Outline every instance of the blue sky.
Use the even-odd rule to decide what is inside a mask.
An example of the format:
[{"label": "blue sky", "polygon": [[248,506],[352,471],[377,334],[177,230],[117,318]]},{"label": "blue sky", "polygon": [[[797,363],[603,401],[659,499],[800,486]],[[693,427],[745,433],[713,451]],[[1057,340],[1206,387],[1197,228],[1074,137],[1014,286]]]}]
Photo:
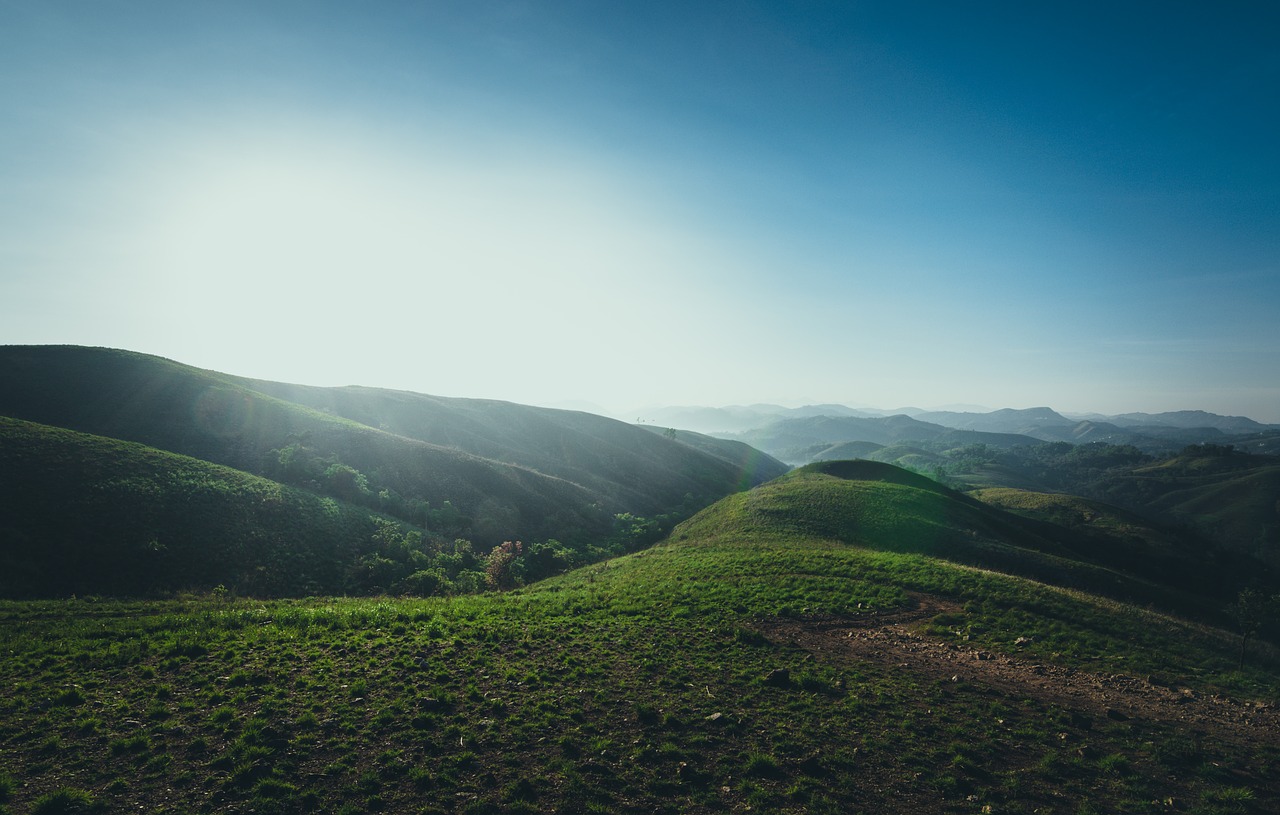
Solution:
[{"label": "blue sky", "polygon": [[1204,409],[1280,423],[1280,6],[1263,3],[644,3],[0,2],[0,343],[80,343],[130,348],[232,373],[325,385],[362,384],[535,403],[590,402],[625,414],[642,405],[835,402],[883,408],[963,404],[1108,412]]}]

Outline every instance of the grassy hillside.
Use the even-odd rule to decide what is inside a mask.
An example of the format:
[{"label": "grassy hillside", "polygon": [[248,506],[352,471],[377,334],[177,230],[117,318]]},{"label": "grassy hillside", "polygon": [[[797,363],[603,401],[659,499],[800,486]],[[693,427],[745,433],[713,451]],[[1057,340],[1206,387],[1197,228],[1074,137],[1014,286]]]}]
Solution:
[{"label": "grassy hillside", "polygon": [[368,507],[445,536],[463,535],[486,547],[511,539],[542,540],[556,538],[582,544],[612,534],[615,514],[683,516],[733,490],[759,483],[777,473],[766,463],[729,460],[619,422],[574,412],[545,410],[482,400],[446,400],[415,394],[356,388],[316,389],[249,381],[131,352],[73,347],[0,347],[0,415],[143,444],[241,470]]},{"label": "grassy hillside", "polygon": [[1124,501],[1140,502],[1189,524],[1216,540],[1234,543],[1233,550],[1255,555],[1280,572],[1280,458],[1236,453],[1220,448],[1190,449],[1184,454],[1137,468],[1130,474],[1114,478],[1103,486]]},{"label": "grassy hillside", "polygon": [[232,469],[138,445],[0,417],[0,597],[94,594],[142,596],[187,589],[208,590],[220,585],[241,593],[275,595],[363,592],[392,586],[367,583],[356,569],[362,557],[378,553],[380,522],[371,510],[286,486]]},{"label": "grassy hillside", "polygon": [[1233,559],[1239,569],[1258,569],[1257,580],[1272,586],[1280,585],[1280,457],[1252,454],[1224,445],[1197,444],[1158,458],[1129,445],[1090,444],[1076,445],[1060,442],[1004,449],[978,444],[942,450],[927,442],[921,456],[899,446],[879,449],[868,456],[924,471],[962,489],[1008,488],[1039,493],[1064,493],[1102,502],[1142,517],[1146,526],[1177,527],[1177,538],[1211,551],[1217,563],[1228,566]]},{"label": "grassy hillside", "polygon": [[697,516],[676,533],[694,536],[718,534],[718,526],[775,528],[804,536],[814,536],[888,551],[921,554],[1025,576],[1110,597],[1196,613],[1214,613],[1246,583],[1239,573],[1225,585],[1205,579],[1205,569],[1213,566],[1204,553],[1183,546],[1161,549],[1153,544],[1150,557],[1142,557],[1133,546],[1123,546],[1123,533],[1110,534],[1094,529],[1089,535],[1043,518],[1029,520],[950,489],[930,479],[891,465],[868,461],[841,461],[812,464],[750,492],[732,496],[716,505],[716,512]]},{"label": "grassy hillside", "polygon": [[1266,648],[1253,648],[1239,671],[1235,636],[1142,609],[954,563],[943,518],[983,537],[999,534],[998,512],[899,470],[841,465],[804,472],[718,503],[682,525],[666,543],[511,593],[428,601],[368,601],[0,604],[0,684],[0,804],[15,812],[54,812],[58,802],[90,799],[103,811],[194,812],[531,812],[1052,813],[1114,812],[1263,813],[1280,809],[1280,664]]},{"label": "grassy hillside", "polygon": [[[724,494],[726,474],[737,479],[743,489],[779,476],[788,467],[739,443],[719,442],[687,432],[657,441],[649,430],[588,413],[532,407],[494,400],[448,398],[370,388],[318,388],[241,379],[248,388],[398,435],[533,469],[578,484],[641,512],[655,512],[670,504],[678,504],[685,491],[698,495]],[[654,484],[664,488],[657,501],[645,491]],[[689,453],[689,448],[710,454],[714,461]]]},{"label": "grassy hillside", "polygon": [[1037,527],[1047,536],[1066,541],[1079,559],[1111,566],[1123,571],[1141,574],[1160,584],[1178,587],[1224,605],[1243,588],[1255,584],[1269,585],[1266,562],[1257,557],[1225,547],[1215,547],[1184,528],[1156,522],[1147,517],[1098,501],[1057,493],[1043,493],[1005,488],[991,488],[968,493],[983,502],[1041,522]]}]

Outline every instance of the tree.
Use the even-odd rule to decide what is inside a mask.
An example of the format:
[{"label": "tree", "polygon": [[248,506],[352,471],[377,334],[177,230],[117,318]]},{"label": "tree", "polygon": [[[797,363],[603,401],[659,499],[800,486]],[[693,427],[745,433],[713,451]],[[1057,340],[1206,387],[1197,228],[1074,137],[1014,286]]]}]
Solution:
[{"label": "tree", "polygon": [[523,551],[523,545],[521,541],[506,541],[502,544],[494,547],[487,561],[485,572],[486,585],[491,589],[500,590],[507,590],[515,587],[516,579],[512,569],[513,564]]},{"label": "tree", "polygon": [[1248,641],[1270,623],[1274,621],[1280,611],[1280,595],[1268,596],[1255,588],[1245,588],[1238,593],[1236,601],[1231,604],[1227,610],[1236,624],[1241,634],[1239,668],[1243,669]]},{"label": "tree", "polygon": [[330,493],[345,500],[354,502],[371,494],[366,476],[350,466],[340,463],[334,463],[328,467],[325,473],[325,483]]},{"label": "tree", "polygon": [[518,580],[527,583],[532,582],[567,571],[573,566],[575,554],[570,548],[553,539],[543,543],[534,543],[526,547],[523,554],[513,563],[512,571]]}]

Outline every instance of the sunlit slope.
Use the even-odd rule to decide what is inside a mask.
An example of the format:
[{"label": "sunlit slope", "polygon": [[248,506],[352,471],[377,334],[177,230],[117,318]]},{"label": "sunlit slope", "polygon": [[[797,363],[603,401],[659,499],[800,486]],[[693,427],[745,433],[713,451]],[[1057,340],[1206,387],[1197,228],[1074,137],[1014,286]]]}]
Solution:
[{"label": "sunlit slope", "polygon": [[518,467],[398,436],[247,389],[218,375],[150,356],[110,350],[74,348],[1,349],[0,368],[6,387],[0,397],[0,414],[133,442],[334,494],[338,498],[373,502],[382,489],[402,498],[439,507],[447,500],[467,518],[460,530],[486,541],[501,541],[504,536],[551,537],[607,528],[608,508],[595,508],[601,497],[573,483]]},{"label": "sunlit slope", "polygon": [[228,468],[136,444],[0,417],[0,597],[65,596],[74,594],[147,595],[183,589],[210,589],[221,584],[244,593],[293,595],[347,590],[348,570],[358,555],[369,549],[374,522],[370,511]]},{"label": "sunlit slope", "polygon": [[504,539],[589,538],[607,531],[615,513],[627,512],[647,516],[687,511],[776,474],[776,469],[732,462],[626,424],[585,414],[474,400],[442,400],[420,395],[358,388],[317,389],[253,382],[137,353],[75,347],[0,347],[0,414],[156,447],[372,505],[405,520],[420,522],[425,512],[449,502],[459,515],[456,531],[490,544]]},{"label": "sunlit slope", "polygon": [[1054,525],[1026,519],[961,494],[920,475],[890,465],[871,461],[840,461],[811,464],[752,491],[724,499],[675,529],[671,539],[676,542],[734,535],[781,535],[835,541],[882,551],[918,554],[1032,578],[1056,585],[1086,590],[1115,598],[1158,603],[1167,608],[1199,609],[1203,602],[1176,584],[1165,583],[1143,562],[1128,568],[1108,558],[1091,558],[1091,544]]},{"label": "sunlit slope", "polygon": [[498,400],[452,398],[366,387],[322,388],[249,380],[236,380],[255,390],[402,436],[528,467],[581,484],[599,493],[642,504],[647,501],[638,491],[645,485],[670,485],[661,500],[678,503],[683,490],[698,495],[724,494],[727,472],[744,488],[768,481],[788,470],[787,466],[741,443],[722,441],[691,433],[659,434],[660,440],[648,429],[588,413],[526,406]]}]

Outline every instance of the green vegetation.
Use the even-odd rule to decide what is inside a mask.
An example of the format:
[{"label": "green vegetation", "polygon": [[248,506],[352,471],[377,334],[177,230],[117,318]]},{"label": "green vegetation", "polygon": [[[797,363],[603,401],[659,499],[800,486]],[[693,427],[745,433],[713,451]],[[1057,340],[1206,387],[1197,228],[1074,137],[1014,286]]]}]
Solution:
[{"label": "green vegetation", "polygon": [[[320,389],[244,380],[134,354],[88,349],[0,349],[0,447],[0,596],[0,768],[0,812],[380,812],[1259,813],[1280,810],[1280,664],[1268,505],[1275,463],[1224,448],[1194,448],[1164,459],[1109,445],[1020,445],[964,430],[913,443],[910,420],[879,423],[892,437],[866,454],[908,460],[932,477],[875,461],[826,461],[791,472],[746,446],[663,428],[635,428],[581,414],[358,388]],[[1136,504],[1185,519],[1183,528],[1151,521]],[[1057,493],[1071,483],[1095,490],[1082,498]]]},{"label": "green vegetation", "polygon": [[[1132,606],[950,562],[943,530],[958,519],[984,535],[999,514],[912,474],[857,465],[810,469],[704,510],[654,547],[505,593],[425,600],[364,599],[254,602],[216,597],[158,602],[76,600],[0,603],[0,683],[0,764],[12,778],[10,807],[24,812],[64,790],[80,791],[105,811],[411,812],[720,812],[1035,812],[1153,812],[1169,799],[1194,812],[1272,812],[1280,802],[1280,749],[1275,730],[1226,715],[1280,700],[1280,663],[1266,646],[1240,670],[1235,636]],[[1042,674],[1105,690],[1073,697],[1040,683]],[[1164,710],[1143,700],[1167,696],[1188,700]]]},{"label": "green vegetation", "polygon": [[692,512],[733,491],[748,488],[781,474],[787,468],[773,459],[722,442],[715,452],[601,417],[486,400],[451,399],[365,388],[311,388],[248,380],[131,352],[66,346],[0,346],[0,416],[125,441],[227,467],[382,514],[448,540],[465,536],[485,551],[507,540],[560,540],[581,549],[610,535],[616,514],[629,513],[650,518]]},{"label": "green vegetation", "polygon": [[[976,490],[983,500],[1066,529],[1093,558],[1119,558],[1109,561],[1128,569],[1140,564],[1159,579],[1176,583],[1214,581],[1211,590],[1222,603],[1246,582],[1259,580],[1274,592],[1280,588],[1280,458],[1243,453],[1229,446],[1198,444],[1159,458],[1128,445],[1051,443],[1009,447],[978,444],[954,446],[934,440],[880,447],[865,453],[865,458],[894,464],[926,475],[959,490]],[[1031,494],[1060,494],[1052,510],[1044,498],[1013,498],[1013,489]]]},{"label": "green vegetation", "polygon": [[429,528],[415,528],[356,504],[322,496],[227,468],[143,446],[0,417],[0,555],[7,567],[0,575],[0,596],[31,597],[83,594],[142,596],[187,590],[208,591],[220,586],[234,594],[265,596],[390,593],[423,596],[469,593],[488,588],[510,588],[652,543],[681,516],[697,508],[689,505],[675,507],[673,513],[650,519],[619,512],[609,532],[576,547],[553,540],[528,543],[510,541],[485,549],[464,538],[447,539]]},{"label": "green vegetation", "polygon": [[140,354],[74,347],[0,347],[0,545],[0,596],[149,595],[223,587],[233,594],[259,596],[358,594],[451,595],[495,587],[508,588],[653,543],[683,518],[730,492],[750,487],[784,472],[785,466],[740,444],[704,438],[676,440],[589,414],[360,388],[318,389],[239,379]]}]

